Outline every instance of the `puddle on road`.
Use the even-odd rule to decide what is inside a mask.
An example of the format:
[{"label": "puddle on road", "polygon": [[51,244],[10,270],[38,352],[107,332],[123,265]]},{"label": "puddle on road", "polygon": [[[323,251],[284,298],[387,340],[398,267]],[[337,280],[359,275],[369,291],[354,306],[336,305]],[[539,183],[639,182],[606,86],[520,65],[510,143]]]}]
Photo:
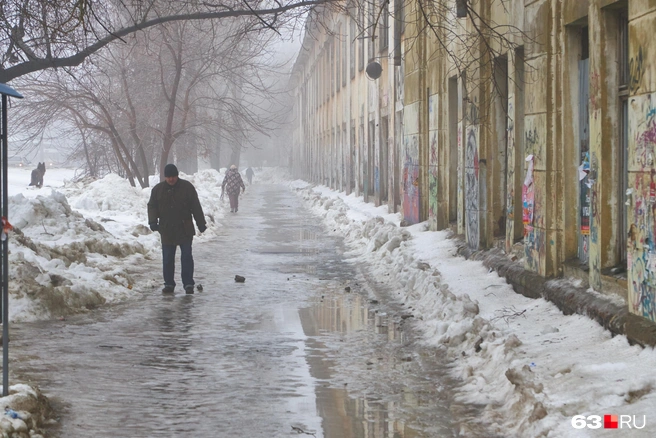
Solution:
[{"label": "puddle on road", "polygon": [[440,404],[440,396],[426,377],[413,356],[412,347],[403,346],[407,341],[403,327],[405,320],[400,317],[396,320],[358,293],[337,293],[328,291],[318,297],[313,305],[299,311],[304,332],[309,337],[306,341],[307,359],[312,376],[317,380],[316,397],[317,411],[323,419],[323,435],[328,438],[406,438],[455,436],[447,406]]},{"label": "puddle on road", "polygon": [[[194,248],[198,279],[206,285],[204,293],[163,297],[156,291],[147,292],[142,300],[70,318],[67,322],[49,322],[14,325],[13,354],[19,359],[13,369],[48,389],[47,397],[58,402],[61,419],[52,436],[67,437],[163,436],[272,437],[305,436],[304,431],[328,438],[414,438],[455,436],[451,412],[455,406],[448,396],[452,383],[446,373],[447,366],[435,358],[435,353],[417,345],[411,317],[392,304],[377,304],[366,299],[369,281],[357,282],[361,272],[345,261],[337,239],[327,238],[317,220],[298,221],[294,215],[280,213],[280,207],[297,198],[264,185],[261,208],[270,218],[260,224],[257,216],[248,216],[248,206],[238,223],[228,223],[218,238]],[[249,279],[245,284],[231,281],[235,271]],[[379,284],[375,292],[386,303]]]}]

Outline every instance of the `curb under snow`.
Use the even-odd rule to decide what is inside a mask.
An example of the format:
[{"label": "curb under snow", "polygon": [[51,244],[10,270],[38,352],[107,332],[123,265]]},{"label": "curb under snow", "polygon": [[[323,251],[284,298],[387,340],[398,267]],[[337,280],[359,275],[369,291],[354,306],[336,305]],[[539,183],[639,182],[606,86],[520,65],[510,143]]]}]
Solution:
[{"label": "curb under snow", "polygon": [[471,250],[463,240],[459,239],[458,244],[458,254],[466,259],[480,261],[488,268],[497,272],[499,276],[504,277],[516,292],[533,299],[542,298],[555,304],[565,315],[578,314],[591,318],[614,335],[625,335],[629,341],[634,344],[654,346],[656,342],[656,325],[630,313],[626,305],[621,305],[607,297],[594,293],[583,287],[574,285],[571,281],[560,279],[547,279],[534,272],[525,269],[519,264],[508,259],[500,249],[480,250]]}]

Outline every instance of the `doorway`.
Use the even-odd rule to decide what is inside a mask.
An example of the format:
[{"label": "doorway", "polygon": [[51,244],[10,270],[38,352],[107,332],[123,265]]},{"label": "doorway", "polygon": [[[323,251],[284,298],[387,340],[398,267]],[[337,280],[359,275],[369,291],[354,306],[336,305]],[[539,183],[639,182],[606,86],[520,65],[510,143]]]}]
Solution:
[{"label": "doorway", "polygon": [[579,142],[578,147],[579,169],[578,224],[578,255],[579,261],[583,264],[588,262],[589,258],[589,242],[591,211],[591,192],[590,194],[591,183],[588,176],[590,169],[589,132],[589,62],[588,27],[584,27],[581,32],[582,54],[582,58],[579,62],[579,94],[578,98],[579,102]]}]

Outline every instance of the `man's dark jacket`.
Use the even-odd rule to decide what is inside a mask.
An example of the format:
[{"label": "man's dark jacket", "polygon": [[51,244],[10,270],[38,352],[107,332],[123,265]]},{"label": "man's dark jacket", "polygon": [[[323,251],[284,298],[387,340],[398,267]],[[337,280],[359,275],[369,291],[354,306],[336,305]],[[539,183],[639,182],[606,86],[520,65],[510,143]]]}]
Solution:
[{"label": "man's dark jacket", "polygon": [[202,229],[206,224],[204,214],[195,187],[188,181],[179,178],[174,186],[170,186],[165,180],[153,187],[148,205],[148,223],[159,223],[159,228],[162,244],[169,245],[176,245],[190,241],[195,234],[195,230],[192,220],[192,214],[197,226]]}]

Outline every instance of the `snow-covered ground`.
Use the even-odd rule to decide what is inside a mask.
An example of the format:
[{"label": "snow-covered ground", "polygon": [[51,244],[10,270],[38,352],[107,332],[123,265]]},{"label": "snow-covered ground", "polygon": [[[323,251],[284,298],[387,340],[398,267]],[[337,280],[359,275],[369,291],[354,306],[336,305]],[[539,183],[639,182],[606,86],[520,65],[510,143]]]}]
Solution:
[{"label": "snow-covered ground", "polygon": [[[363,202],[362,198],[299,181],[288,182],[283,173],[271,168],[256,172],[255,182],[284,182],[304,198],[309,208],[326,222],[328,229],[343,236],[354,260],[367,262],[381,279],[385,278],[398,293],[397,299],[413,314],[427,348],[435,348],[454,361],[453,373],[463,382],[456,395],[457,399],[486,406],[481,421],[490,425],[490,434],[521,437],[656,436],[656,379],[650,372],[656,368],[655,351],[629,345],[624,336],[612,337],[596,323],[583,316],[565,316],[553,305],[543,300],[532,300],[515,293],[505,280],[479,263],[454,256],[456,249],[447,232],[427,232],[426,223],[400,228],[401,216]],[[151,189],[132,188],[128,182],[113,174],[100,180],[72,182],[74,170],[48,169],[43,189],[27,188],[30,169],[10,170],[10,221],[17,229],[10,235],[10,320],[19,321],[54,318],[119,300],[129,300],[160,286],[159,278],[146,285],[135,285],[125,270],[147,258],[159,258],[159,236],[147,228],[146,204]],[[227,205],[219,200],[223,171],[205,170],[193,175],[179,175],[195,184],[208,220],[208,230],[194,241],[197,246],[216,235]],[[604,428],[604,415],[618,415],[621,431]],[[29,397],[28,385],[13,385],[12,389]],[[7,398],[1,398],[0,407],[13,406]],[[597,421],[599,415],[601,430],[592,429]],[[469,435],[463,425],[462,436]]]}]

